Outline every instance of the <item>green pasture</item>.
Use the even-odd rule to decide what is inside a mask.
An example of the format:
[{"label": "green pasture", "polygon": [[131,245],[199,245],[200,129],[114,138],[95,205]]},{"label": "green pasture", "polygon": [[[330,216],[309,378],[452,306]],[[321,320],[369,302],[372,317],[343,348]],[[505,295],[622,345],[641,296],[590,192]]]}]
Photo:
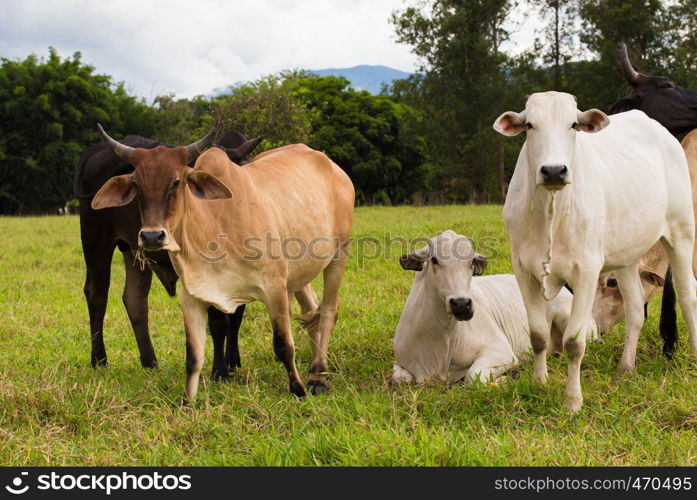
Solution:
[{"label": "green pasture", "polygon": [[[269,320],[260,304],[248,306],[240,337],[243,367],[229,384],[210,381],[212,343],[208,340],[207,363],[196,403],[191,407],[180,407],[184,378],[184,331],[178,299],[169,298],[160,284],[154,281],[150,304],[151,333],[160,365],[158,371],[140,368],[135,341],[121,299],[124,276],[122,257],[117,253],[113,262],[112,283],[104,334],[110,366],[92,370],[87,310],[83,294],[84,270],[77,217],[0,218],[0,465],[631,465],[697,465],[697,371],[689,366],[685,327],[681,320],[678,352],[673,362],[662,358],[658,322],[659,301],[653,301],[639,344],[637,374],[618,378],[615,373],[622,350],[623,325],[610,331],[601,345],[589,344],[582,373],[586,407],[573,417],[564,410],[565,359],[550,358],[550,384],[544,388],[531,383],[531,364],[524,364],[519,378],[495,385],[461,386],[392,387],[389,383],[392,361],[392,337],[413,276],[398,266],[399,238],[429,237],[449,228],[475,239],[490,257],[487,274],[510,272],[510,253],[499,206],[357,208],[352,256],[342,288],[340,317],[330,345],[332,393],[299,401],[287,393],[287,378],[281,365],[274,360]],[[310,365],[309,339],[295,323],[298,366],[305,375]],[[384,240],[392,240],[391,252],[385,252]]]}]

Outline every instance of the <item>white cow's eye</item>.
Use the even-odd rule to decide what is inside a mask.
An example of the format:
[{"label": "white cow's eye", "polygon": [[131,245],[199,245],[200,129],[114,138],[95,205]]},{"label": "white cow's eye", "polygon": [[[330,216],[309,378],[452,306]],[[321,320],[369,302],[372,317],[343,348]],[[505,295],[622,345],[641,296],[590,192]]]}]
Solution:
[{"label": "white cow's eye", "polygon": [[530,123],[526,123],[527,129],[530,130],[534,128],[532,124]]},{"label": "white cow's eye", "polygon": [[574,122],[571,127],[572,129],[577,130],[578,130],[579,126],[580,125],[576,122]]},{"label": "white cow's eye", "polygon": [[437,261],[436,257],[432,257],[431,260],[432,264],[437,265],[438,265],[438,259]]}]

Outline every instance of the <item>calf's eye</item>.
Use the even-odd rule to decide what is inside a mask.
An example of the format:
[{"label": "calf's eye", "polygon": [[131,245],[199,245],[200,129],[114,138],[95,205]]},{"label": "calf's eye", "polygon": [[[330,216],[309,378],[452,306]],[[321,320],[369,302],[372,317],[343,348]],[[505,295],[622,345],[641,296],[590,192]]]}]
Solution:
[{"label": "calf's eye", "polygon": [[609,278],[607,282],[607,286],[611,288],[617,287],[617,283],[616,279],[612,278]]}]

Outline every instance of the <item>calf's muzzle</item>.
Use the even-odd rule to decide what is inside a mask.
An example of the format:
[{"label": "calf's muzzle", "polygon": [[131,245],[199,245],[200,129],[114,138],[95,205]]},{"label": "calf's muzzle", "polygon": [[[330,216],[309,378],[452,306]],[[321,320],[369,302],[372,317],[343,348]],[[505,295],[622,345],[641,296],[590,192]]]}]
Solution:
[{"label": "calf's muzzle", "polygon": [[468,298],[452,298],[448,300],[450,309],[454,316],[458,321],[469,320],[473,317],[473,307],[472,300]]}]

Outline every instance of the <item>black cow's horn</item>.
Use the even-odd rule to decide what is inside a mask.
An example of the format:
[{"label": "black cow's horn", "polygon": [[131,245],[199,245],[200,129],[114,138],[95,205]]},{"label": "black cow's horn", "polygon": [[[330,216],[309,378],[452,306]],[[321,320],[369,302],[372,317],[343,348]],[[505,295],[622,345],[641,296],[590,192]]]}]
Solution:
[{"label": "black cow's horn", "polygon": [[207,148],[213,144],[217,132],[218,124],[218,123],[209,131],[207,135],[200,140],[186,146],[187,163],[195,160],[203,150]]},{"label": "black cow's horn", "polygon": [[630,61],[628,56],[626,44],[623,43],[621,46],[621,65],[623,73],[625,77],[630,84],[636,82],[639,77],[639,72],[635,71]]},{"label": "black cow's horn", "polygon": [[97,127],[100,134],[103,140],[114,153],[119,157],[123,159],[128,160],[131,154],[135,149],[131,147],[124,145],[110,137],[104,130],[101,124],[97,123]]}]

